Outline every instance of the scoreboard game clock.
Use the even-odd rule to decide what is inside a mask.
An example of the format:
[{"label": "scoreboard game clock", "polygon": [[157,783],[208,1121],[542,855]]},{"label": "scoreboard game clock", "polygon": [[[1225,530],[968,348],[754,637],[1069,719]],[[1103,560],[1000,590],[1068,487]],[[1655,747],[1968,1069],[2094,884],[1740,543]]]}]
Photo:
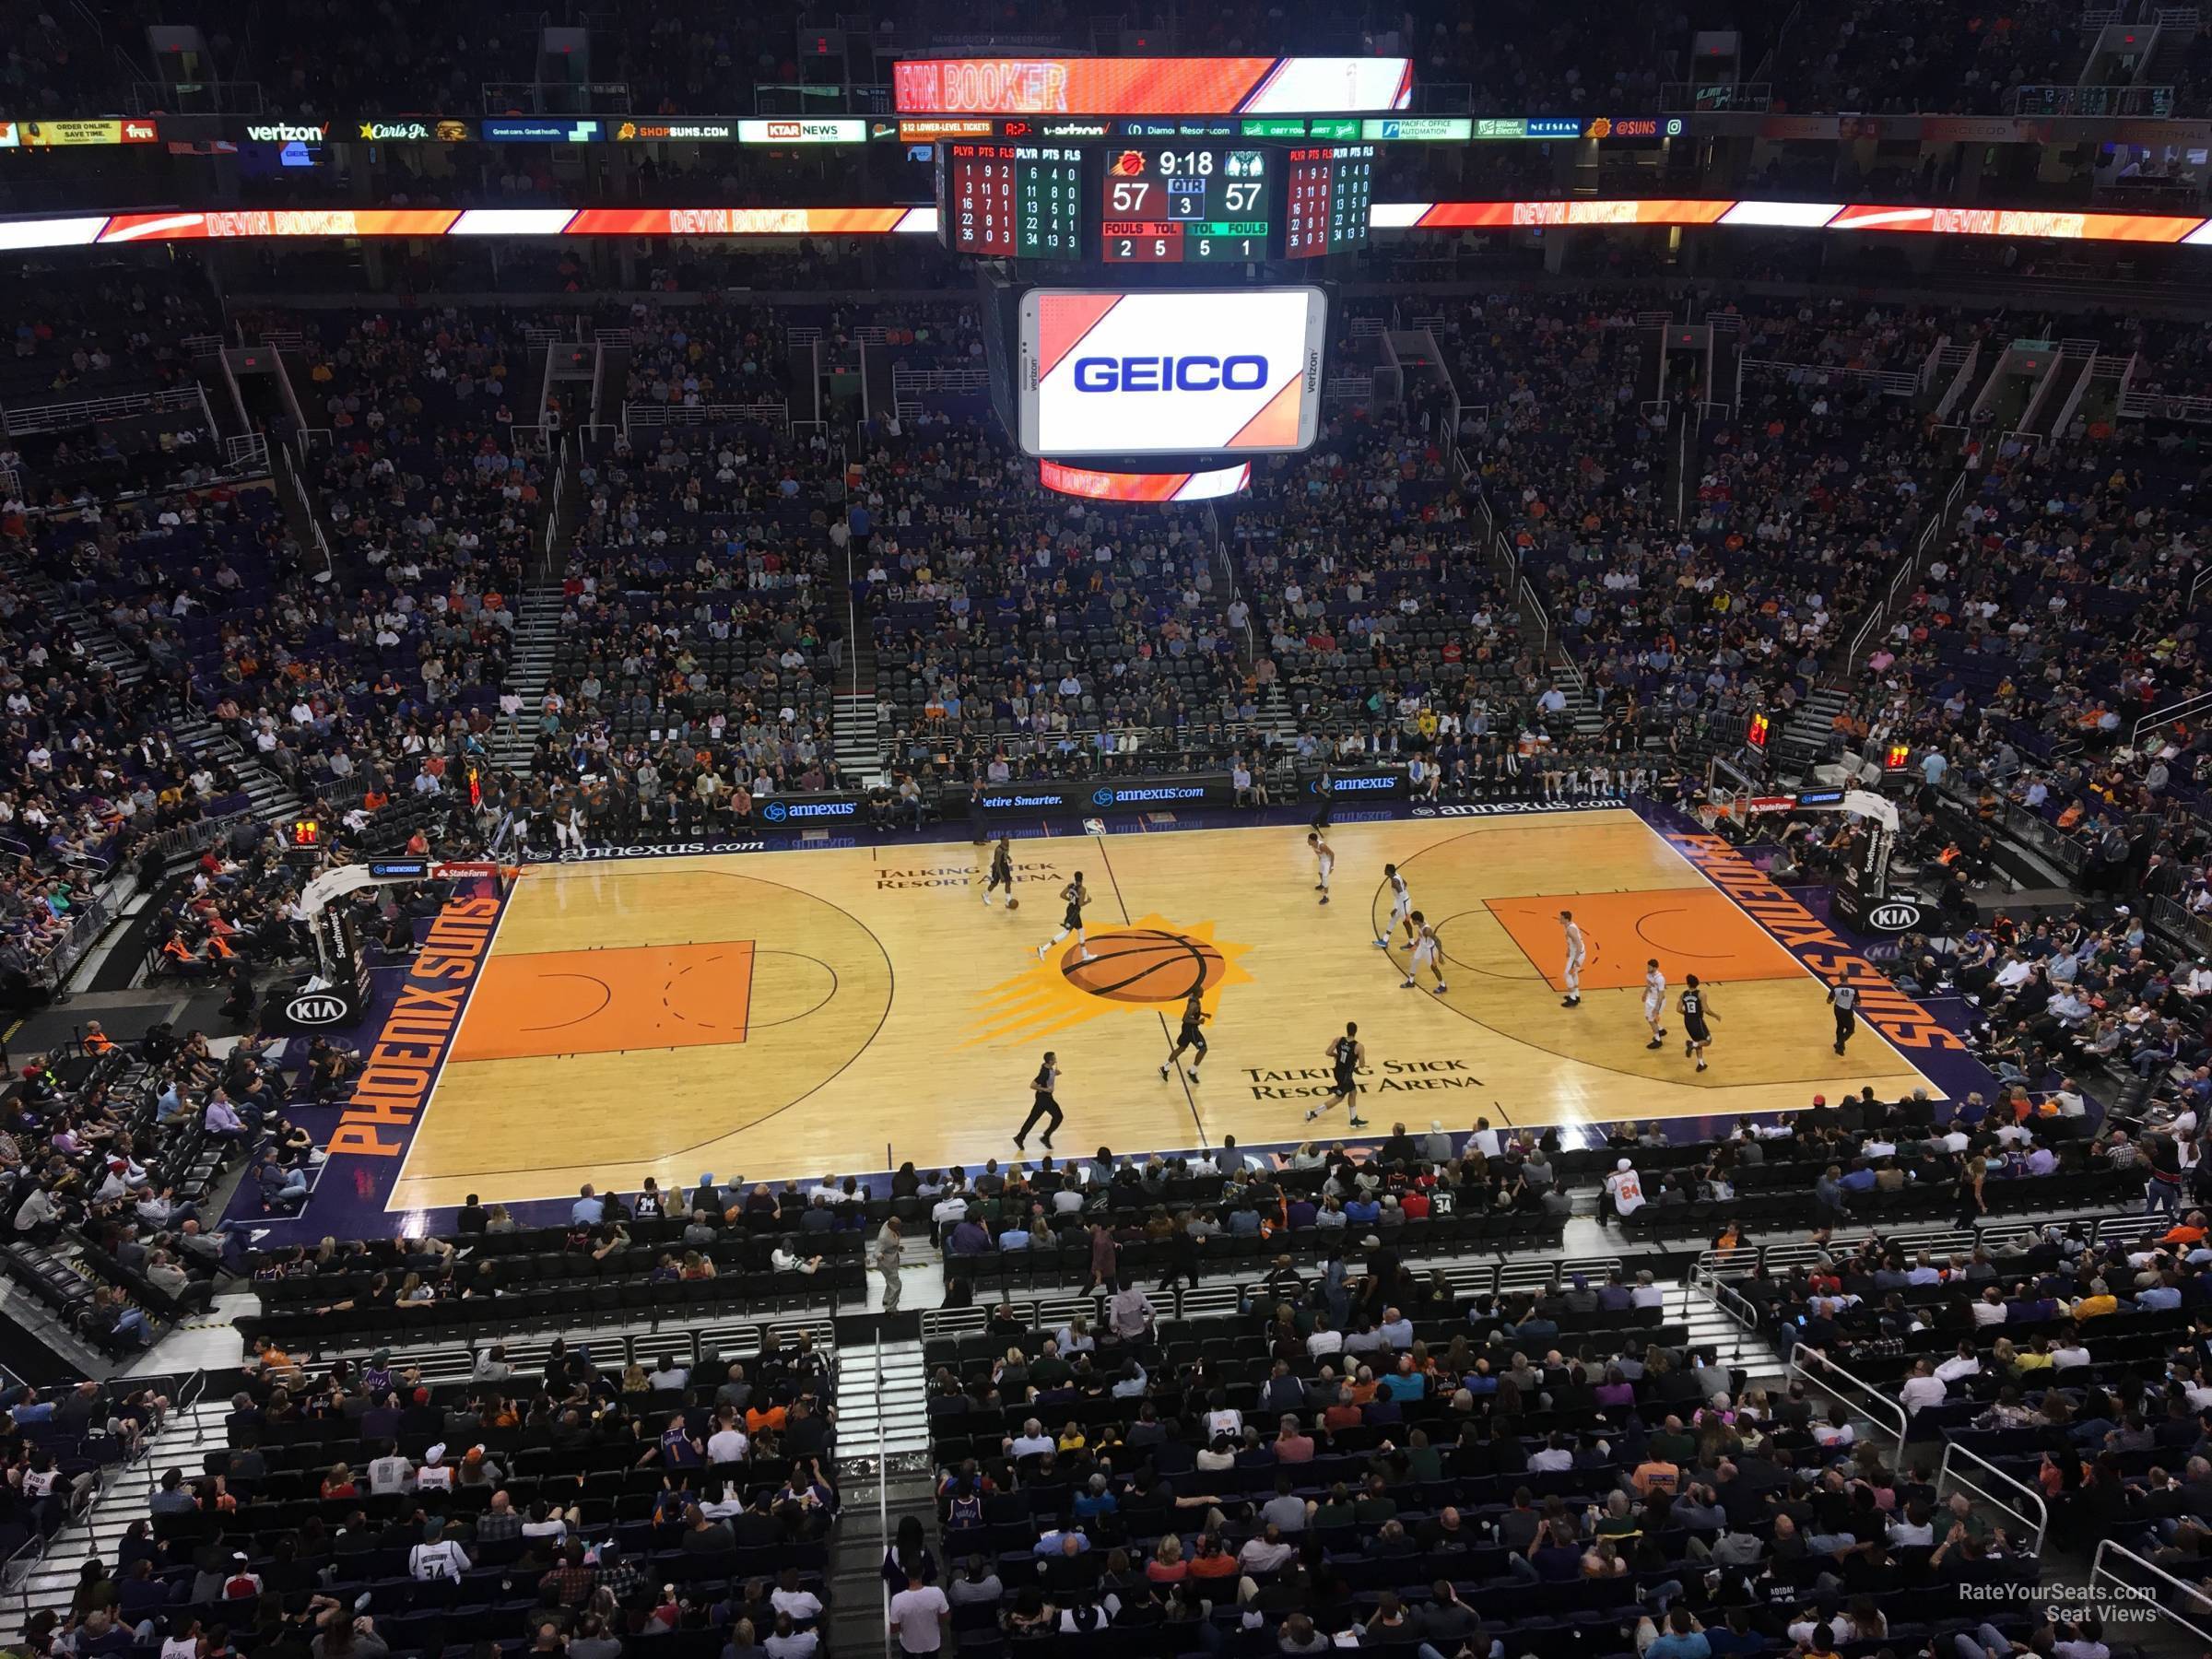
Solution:
[{"label": "scoreboard game clock", "polygon": [[1108,265],[1237,265],[1326,256],[1368,245],[1377,147],[1371,143],[1280,145],[1165,139],[1113,142],[1043,141],[1003,135],[938,140],[936,182],[939,238],[949,251],[986,259],[1097,259]]},{"label": "scoreboard game clock", "polygon": [[1166,264],[1237,263],[1268,258],[1280,154],[1256,146],[1220,147],[1162,142],[1108,147],[1100,186],[1100,257],[1108,263]]},{"label": "scoreboard game clock", "polygon": [[943,143],[939,147],[938,189],[941,238],[949,251],[990,258],[1077,258],[1081,253],[1083,151],[1074,147],[982,141]]}]

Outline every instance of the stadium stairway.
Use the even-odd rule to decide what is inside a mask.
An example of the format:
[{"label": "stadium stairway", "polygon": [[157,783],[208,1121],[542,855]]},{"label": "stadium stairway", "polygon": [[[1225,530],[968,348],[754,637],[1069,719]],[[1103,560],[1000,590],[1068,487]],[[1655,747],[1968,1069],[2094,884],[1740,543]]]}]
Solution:
[{"label": "stadium stairway", "polygon": [[297,813],[302,805],[297,794],[272,770],[248,752],[205,713],[189,706],[171,719],[171,725],[177,741],[196,757],[232,769],[252,802],[258,819],[273,822]]},{"label": "stadium stairway", "polygon": [[1757,1333],[1724,1312],[1714,1300],[1685,1280],[1672,1280],[1663,1283],[1664,1311],[1668,1323],[1679,1321],[1688,1328],[1689,1347],[1712,1349],[1719,1364],[1742,1369],[1747,1386],[1764,1387],[1771,1393],[1783,1386],[1788,1361]]},{"label": "stadium stairway", "polygon": [[1806,698],[1793,712],[1783,731],[1777,749],[1777,759],[1783,771],[1804,771],[1818,761],[1826,747],[1835,717],[1846,706],[1847,694],[1832,685],[1816,685]]},{"label": "stadium stairway", "polygon": [[854,596],[863,587],[853,548],[849,544],[843,553],[847,615],[843,648],[846,654],[839,672],[832,715],[832,739],[836,763],[851,786],[865,789],[886,781],[884,735],[877,698],[877,662],[872,629],[863,626]]},{"label": "stadium stairway", "polygon": [[1571,729],[1578,739],[1594,739],[1604,731],[1605,717],[1598,702],[1578,673],[1560,677],[1560,688],[1566,699],[1568,714],[1571,722]]},{"label": "stadium stairway", "polygon": [[852,785],[865,790],[884,781],[882,732],[875,694],[871,692],[841,692],[835,696],[833,711],[833,746],[838,767]]},{"label": "stadium stairway", "polygon": [[[196,708],[188,707],[178,712],[170,724],[178,741],[194,755],[229,765],[236,773],[262,818],[272,819],[297,810],[301,803],[281,778],[241,747]],[[53,582],[31,568],[12,551],[4,561],[35,600],[51,615],[62,622],[102,667],[112,673],[121,685],[137,685],[147,675],[148,665],[95,614],[66,597]]]},{"label": "stadium stairway", "polygon": [[909,1339],[841,1347],[838,1352],[838,1445],[840,1467],[853,1465],[855,1473],[917,1466],[916,1459],[925,1464],[928,1446],[925,1373],[923,1343]]},{"label": "stadium stairway", "polygon": [[21,1570],[22,1577],[6,1587],[5,1603],[25,1619],[44,1609],[65,1615],[88,1558],[113,1565],[118,1546],[131,1524],[147,1518],[149,1501],[162,1471],[174,1466],[195,1471],[202,1451],[226,1443],[225,1418],[231,1406],[228,1395],[204,1398],[174,1409],[137,1458],[106,1469],[84,1512],[50,1538],[43,1552]]},{"label": "stadium stairway", "polygon": [[146,664],[94,614],[66,597],[51,580],[29,566],[17,544],[9,543],[0,558],[0,567],[7,570],[48,615],[65,626],[104,670],[112,673],[120,685],[135,685],[145,677]]},{"label": "stadium stairway", "polygon": [[524,707],[519,722],[496,725],[488,747],[495,766],[517,773],[527,773],[535,752],[540,702],[546,691],[559,635],[564,605],[561,585],[550,582],[533,585],[523,593],[517,613],[513,653],[501,692],[512,690],[521,697]]}]

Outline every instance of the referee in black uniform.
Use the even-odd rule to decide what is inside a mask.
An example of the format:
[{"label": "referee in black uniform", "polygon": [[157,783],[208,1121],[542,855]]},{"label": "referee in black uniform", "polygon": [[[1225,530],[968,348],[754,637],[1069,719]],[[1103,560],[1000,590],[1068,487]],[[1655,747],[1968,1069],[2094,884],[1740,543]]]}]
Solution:
[{"label": "referee in black uniform", "polygon": [[1840,1056],[1845,1053],[1847,1044],[1855,1030],[1855,1007],[1858,994],[1855,988],[1849,984],[1836,984],[1830,987],[1827,999],[1833,1008],[1835,1027],[1834,1053]]},{"label": "referee in black uniform", "polygon": [[1041,1140],[1042,1147],[1049,1151],[1053,1145],[1052,1137],[1064,1121],[1064,1112],[1054,1098],[1054,1090],[1059,1071],[1054,1052],[1047,1052],[1031,1086],[1035,1095],[1032,1107],[1013,1142],[1017,1148],[1026,1150],[1026,1136],[1040,1121],[1050,1117]]}]

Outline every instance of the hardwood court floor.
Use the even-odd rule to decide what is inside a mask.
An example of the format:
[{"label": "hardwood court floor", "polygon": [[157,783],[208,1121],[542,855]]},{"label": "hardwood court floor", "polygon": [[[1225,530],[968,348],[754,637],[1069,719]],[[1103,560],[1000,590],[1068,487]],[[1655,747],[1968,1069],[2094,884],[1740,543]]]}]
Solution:
[{"label": "hardwood court floor", "polygon": [[[1006,1157],[1042,1051],[1061,1056],[1062,1151],[1296,1142],[1326,1084],[1322,1050],[1347,1019],[1358,1020],[1371,1066],[1361,1110],[1376,1127],[1594,1122],[1800,1108],[1814,1091],[1935,1087],[1867,1025],[1838,1058],[1822,988],[1780,945],[1630,811],[1339,826],[1335,902],[1321,908],[1302,827],[1033,839],[1015,843],[1020,913],[980,903],[983,857],[965,846],[896,841],[859,848],[531,867],[515,888],[458,1040],[419,1126],[392,1202],[399,1208],[564,1196],[584,1181],[629,1190],[648,1174],[688,1186],[701,1175],[772,1179]],[[1674,988],[1698,972],[1718,1016],[1710,1071],[1696,1075],[1675,1041],[1653,1053],[1639,1012],[1644,961],[1655,955]],[[1400,990],[1405,954],[1373,947],[1383,863],[1395,862],[1446,946],[1448,994]],[[1181,999],[1202,978],[1212,1050],[1198,1085],[1159,1078]],[[1092,891],[1091,942],[1108,961],[1077,965],[1072,938],[1042,964],[1035,953],[1060,920],[1059,888],[1080,869]],[[1559,1006],[1559,908],[1575,909],[1591,947],[1580,1009]]]}]

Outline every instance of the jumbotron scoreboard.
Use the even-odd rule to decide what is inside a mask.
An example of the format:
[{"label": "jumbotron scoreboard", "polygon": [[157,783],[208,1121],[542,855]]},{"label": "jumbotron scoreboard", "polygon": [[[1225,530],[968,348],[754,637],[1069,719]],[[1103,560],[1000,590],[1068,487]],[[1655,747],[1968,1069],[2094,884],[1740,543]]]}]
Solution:
[{"label": "jumbotron scoreboard", "polygon": [[1248,141],[1208,143],[1161,139],[1087,144],[990,140],[944,142],[938,146],[937,200],[941,238],[952,252],[987,258],[1092,260],[1110,265],[1227,265],[1324,256],[1364,246],[1369,238],[1375,146],[1358,143],[1285,145]]}]

